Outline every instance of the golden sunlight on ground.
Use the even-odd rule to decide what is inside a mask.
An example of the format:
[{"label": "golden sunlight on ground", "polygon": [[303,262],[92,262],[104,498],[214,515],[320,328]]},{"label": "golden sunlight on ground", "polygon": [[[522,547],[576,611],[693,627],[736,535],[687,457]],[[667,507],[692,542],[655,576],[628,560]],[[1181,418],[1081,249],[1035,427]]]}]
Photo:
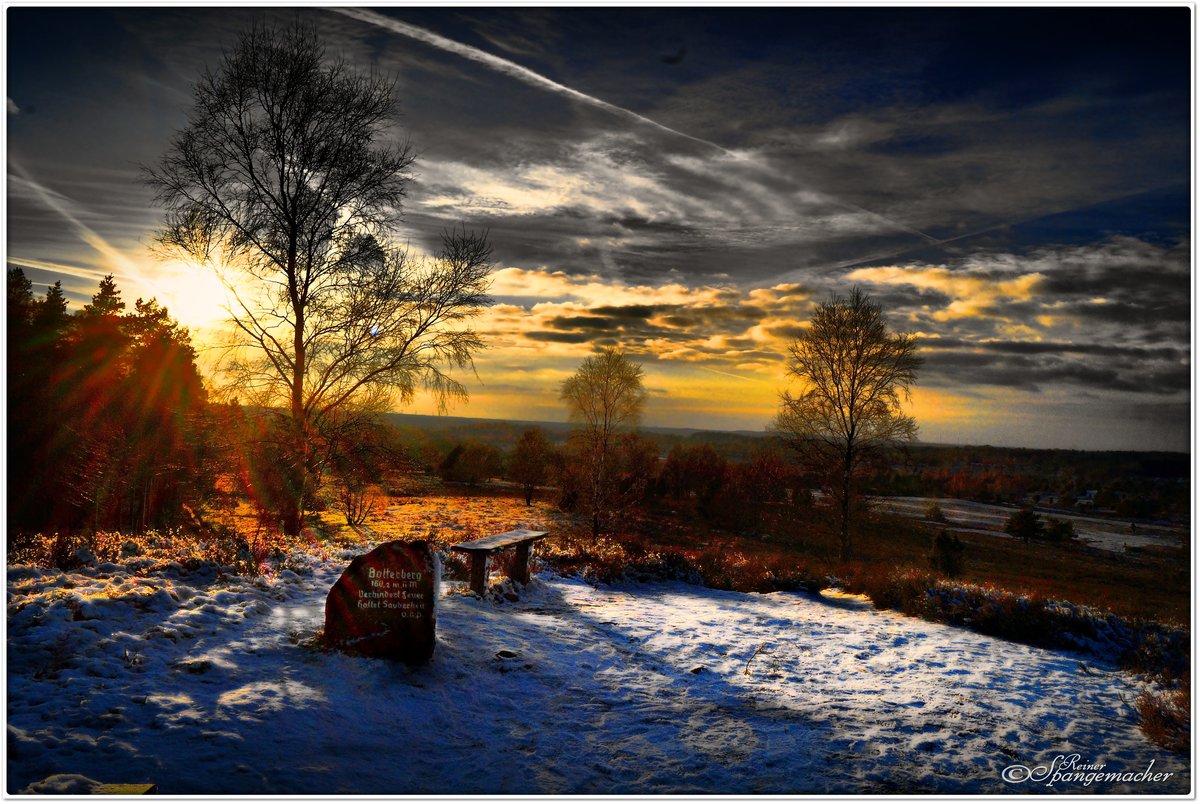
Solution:
[{"label": "golden sunlight on ground", "polygon": [[[459,543],[518,528],[552,531],[561,530],[569,519],[547,501],[535,499],[531,506],[525,506],[523,498],[512,496],[512,492],[500,492],[501,496],[494,496],[486,490],[477,488],[445,491],[422,497],[387,497],[379,500],[376,514],[368,519],[364,530],[369,541],[384,541],[394,539],[427,539],[442,544]],[[322,520],[331,525],[344,525],[345,518],[330,512]]]}]

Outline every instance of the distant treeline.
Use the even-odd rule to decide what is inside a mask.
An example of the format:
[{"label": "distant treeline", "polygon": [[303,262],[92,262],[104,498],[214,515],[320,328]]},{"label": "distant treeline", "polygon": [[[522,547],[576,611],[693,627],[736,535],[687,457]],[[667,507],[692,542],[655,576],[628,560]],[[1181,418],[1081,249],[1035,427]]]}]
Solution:
[{"label": "distant treeline", "polygon": [[[551,443],[561,445],[566,443],[574,426],[564,422],[531,422],[397,414],[386,414],[381,418],[401,432],[404,441],[430,464],[436,463],[436,456],[441,455],[457,444],[468,441],[476,441],[491,446],[502,452],[513,448],[523,433],[532,428],[540,430]],[[757,434],[675,428],[642,427],[639,434],[656,446],[663,457],[676,445],[708,444],[728,460],[747,461],[769,436],[765,433]]]},{"label": "distant treeline", "polygon": [[[1190,456],[1180,453],[1059,450],[985,446],[912,444],[896,453],[892,462],[878,466],[863,480],[865,492],[876,495],[953,497],[991,502],[1029,503],[1073,509],[1084,498],[1087,505],[1128,518],[1187,517],[1189,500]],[[564,445],[571,431],[568,424],[459,419],[395,414],[384,418],[395,426],[414,459],[434,473],[452,451],[471,445],[486,445],[492,454],[483,462],[498,477],[505,473],[504,456],[512,451],[522,434],[535,425],[553,445]],[[661,463],[676,449],[706,446],[727,462],[746,463],[765,449],[783,452],[783,445],[768,434],[735,433],[644,428],[639,435],[657,451]],[[475,446],[468,456],[480,460],[481,451]]]}]

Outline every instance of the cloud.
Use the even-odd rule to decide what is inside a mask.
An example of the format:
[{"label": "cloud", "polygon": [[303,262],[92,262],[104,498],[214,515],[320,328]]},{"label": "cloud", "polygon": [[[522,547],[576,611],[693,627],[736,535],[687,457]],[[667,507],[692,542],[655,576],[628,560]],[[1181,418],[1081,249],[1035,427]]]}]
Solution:
[{"label": "cloud", "polygon": [[[418,249],[436,251],[439,232],[460,222],[492,232],[500,302],[479,320],[490,347],[479,359],[480,376],[497,390],[525,387],[507,379],[534,365],[549,372],[530,386],[554,399],[553,384],[602,342],[629,347],[696,416],[754,407],[753,422],[768,419],[781,383],[786,343],[803,332],[814,302],[862,283],[883,306],[895,327],[920,331],[927,362],[920,382],[973,399],[964,416],[1020,409],[1014,433],[1030,428],[1049,399],[1088,400],[1107,411],[1186,399],[1181,382],[1190,365],[1190,268],[1189,105],[1186,32],[1154,10],[1118,12],[1144,25],[1140,36],[1124,40],[1125,25],[1109,25],[1102,44],[1090,39],[1094,10],[1071,10],[1083,23],[1028,26],[1038,13],[1027,9],[990,10],[987,17],[1009,20],[1002,36],[973,24],[974,9],[698,9],[682,16],[668,9],[408,9],[379,11],[179,9],[68,10],[23,15],[12,41],[21,69],[10,76],[9,253],[48,282],[78,267],[93,272],[167,277],[138,245],[161,221],[127,165],[154,161],[191,104],[186,89],[251,19],[315,19],[330,49],[354,66],[396,76],[404,126],[422,155],[405,207],[405,237]],[[1011,32],[1037,26],[1040,59],[1027,59],[1011,48]],[[77,46],[48,52],[35,46],[57,29]],[[660,58],[687,42],[687,62],[666,69]],[[529,393],[511,403],[517,410],[540,404]],[[37,97],[55,97],[54,105],[32,112]],[[1062,420],[1119,421],[1080,414]],[[97,39],[96,20],[111,23]]]},{"label": "cloud", "polygon": [[[1042,393],[1051,388],[1078,388],[1101,394],[1120,393],[1171,398],[1186,393],[1190,384],[1190,353],[1186,346],[1190,330],[1190,250],[1186,243],[1167,246],[1122,236],[1080,246],[1037,249],[1025,254],[981,252],[945,265],[882,266],[851,271],[846,278],[881,290],[891,316],[918,331],[921,348],[927,359],[922,379],[940,387],[1004,386]],[[896,286],[918,290],[916,296],[886,296]]]},{"label": "cloud", "polygon": [[480,318],[480,328],[499,355],[536,354],[540,357],[581,358],[602,345],[618,345],[640,359],[662,365],[695,365],[718,371],[774,376],[781,371],[787,344],[798,323],[810,314],[812,301],[806,289],[793,283],[743,290],[730,286],[688,286],[681,283],[656,286],[631,285],[598,275],[570,276],[561,272],[508,268],[496,272],[492,290],[499,303]]},{"label": "cloud", "polygon": [[107,240],[93,229],[81,221],[75,210],[73,200],[44,186],[35,180],[10,154],[8,163],[16,175],[9,175],[10,186],[16,185],[18,192],[27,192],[39,200],[45,208],[55,213],[73,229],[78,237],[89,246],[99,253],[113,273],[133,275],[138,272],[136,266],[125,253],[111,245]]},{"label": "cloud", "polygon": [[[1009,388],[1042,395],[1050,389],[1075,388],[1095,393],[1170,397],[1188,391],[1190,355],[1180,340],[1137,304],[1139,298],[1162,309],[1165,290],[1187,290],[1186,250],[1124,239],[1067,249],[1044,249],[1027,255],[980,253],[946,265],[880,266],[849,271],[841,281],[865,285],[898,329],[914,329],[927,362],[920,377],[933,388]],[[537,344],[561,356],[581,356],[600,345],[618,345],[645,360],[660,364],[690,364],[727,372],[749,371],[761,378],[782,371],[789,342],[804,332],[815,301],[821,298],[820,285],[784,283],[744,289],[731,285],[640,285],[597,274],[574,275],[546,269],[507,268],[497,272],[493,289],[503,304],[489,336],[499,343]],[[1167,280],[1159,293],[1143,294],[1138,284],[1154,265]],[[1141,308],[1143,320],[1130,324],[1122,311]],[[1102,299],[1092,295],[1102,288],[1108,295]]]},{"label": "cloud", "polygon": [[993,272],[970,269],[965,271],[933,266],[882,266],[851,271],[846,277],[849,281],[880,285],[907,285],[923,291],[932,291],[950,299],[950,303],[933,313],[933,319],[940,321],[977,316],[993,309],[999,304],[1010,301],[1027,301],[1033,298],[1044,278],[1041,273],[1033,272],[1004,277]]},{"label": "cloud", "polygon": [[8,115],[18,115],[21,111],[19,107],[11,96],[7,96],[7,111]]},{"label": "cloud", "polygon": [[533,86],[545,89],[568,98],[620,116],[641,124],[650,126],[668,134],[686,139],[732,156],[735,155],[719,145],[668,127],[632,111],[571,88],[509,60],[440,35],[428,30],[372,11],[350,8],[333,8],[329,10],[416,40],[483,65],[488,68]]}]

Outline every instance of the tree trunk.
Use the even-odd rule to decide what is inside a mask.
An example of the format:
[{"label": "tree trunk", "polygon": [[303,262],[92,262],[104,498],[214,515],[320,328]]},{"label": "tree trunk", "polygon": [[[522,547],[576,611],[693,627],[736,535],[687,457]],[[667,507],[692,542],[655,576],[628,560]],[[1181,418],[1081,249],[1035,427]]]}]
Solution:
[{"label": "tree trunk", "polygon": [[853,454],[852,449],[848,447],[846,453],[843,467],[840,532],[841,538],[841,557],[842,561],[848,561],[851,556],[850,523],[850,498],[851,478]]},{"label": "tree trunk", "polygon": [[288,251],[288,273],[289,289],[294,317],[293,347],[294,353],[291,392],[291,412],[294,459],[297,463],[296,485],[291,491],[291,499],[287,501],[287,510],[282,512],[285,535],[298,536],[301,531],[308,488],[309,445],[303,401],[306,360],[304,337],[305,313],[303,304],[299,294],[295,244],[294,240]]}]

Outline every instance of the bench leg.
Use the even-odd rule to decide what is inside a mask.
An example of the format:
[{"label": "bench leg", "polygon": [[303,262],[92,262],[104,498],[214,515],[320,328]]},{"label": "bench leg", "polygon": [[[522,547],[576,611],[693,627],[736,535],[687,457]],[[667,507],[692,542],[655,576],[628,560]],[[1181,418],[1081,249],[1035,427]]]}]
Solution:
[{"label": "bench leg", "polygon": [[529,559],[532,543],[527,541],[519,544],[515,547],[515,556],[512,569],[514,574],[514,580],[523,585],[528,584],[530,580],[529,573]]},{"label": "bench leg", "polygon": [[470,587],[480,598],[484,597],[487,574],[487,554],[480,552],[473,552],[471,556]]}]

